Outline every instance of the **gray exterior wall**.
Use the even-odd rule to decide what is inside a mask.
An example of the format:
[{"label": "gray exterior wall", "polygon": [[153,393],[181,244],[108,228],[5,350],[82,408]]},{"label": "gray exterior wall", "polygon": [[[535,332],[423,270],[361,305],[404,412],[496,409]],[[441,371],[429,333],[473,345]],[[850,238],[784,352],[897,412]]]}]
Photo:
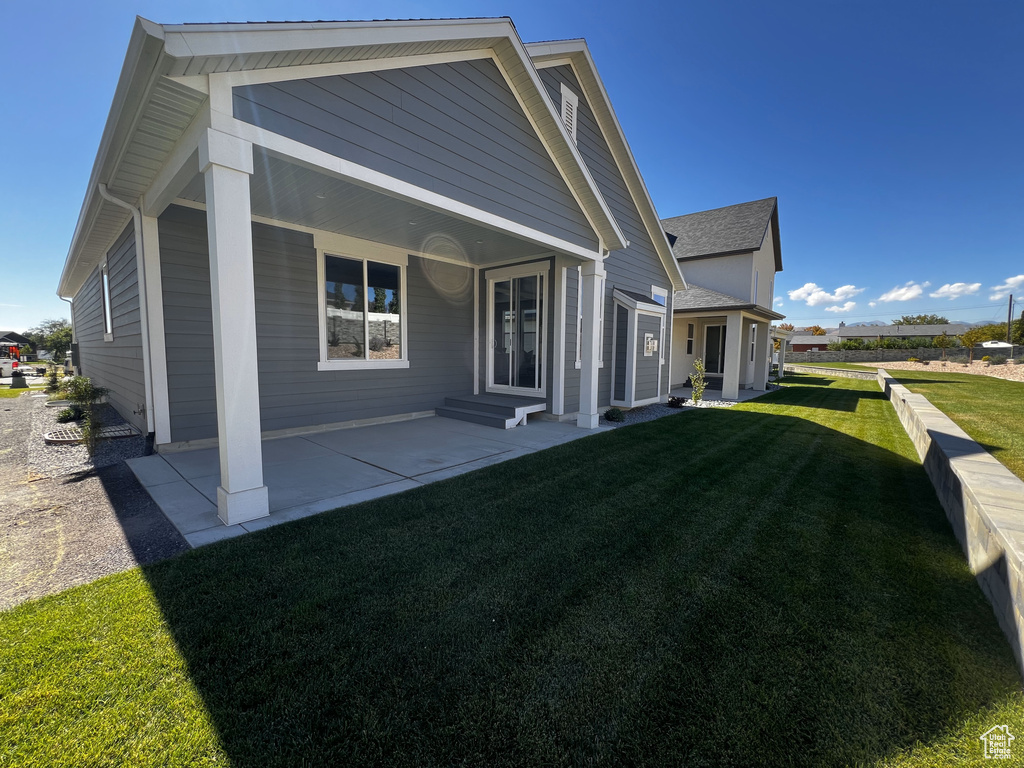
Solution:
[{"label": "gray exterior wall", "polygon": [[[605,297],[604,360],[610,360],[612,336],[612,289],[616,287],[650,295],[652,285],[671,291],[671,283],[646,228],[580,86],[570,66],[565,65],[540,69],[540,76],[557,110],[561,107],[561,83],[565,83],[579,98],[577,117],[577,146],[597,185],[630,244],[627,249],[613,252],[606,261],[607,276]],[[599,406],[609,405],[611,366],[606,364],[600,371]],[[663,369],[663,391],[668,392],[669,365]],[[670,332],[668,328],[662,343],[670,344]]]},{"label": "gray exterior wall", "polygon": [[[254,223],[253,234],[261,427],[265,431],[388,416],[435,409],[448,396],[472,393],[473,293],[457,296],[440,293],[427,276],[422,258],[410,257],[407,275],[407,295],[403,303],[408,329],[409,369],[346,371],[317,371],[319,337],[315,251],[311,235]],[[216,437],[216,421],[208,247],[204,212],[172,206],[160,219],[161,256],[170,395],[171,437],[174,442]],[[434,262],[429,266],[435,274],[439,270],[466,270],[457,266]],[[472,280],[452,280],[445,283],[472,285]]]},{"label": "gray exterior wall", "polygon": [[144,369],[134,228],[130,224],[107,253],[113,338],[110,342],[104,341],[104,318],[100,267],[91,274],[73,300],[72,309],[76,336],[79,346],[81,373],[95,384],[109,389],[108,401],[123,417],[142,432],[146,433]]},{"label": "gray exterior wall", "polygon": [[589,248],[597,248],[596,236],[494,62],[481,60],[239,87],[233,89],[234,117],[394,177]]},{"label": "gray exterior wall", "polygon": [[566,413],[573,413],[579,411],[580,395],[580,370],[576,368],[577,349],[579,344],[579,274],[576,268],[571,267],[566,270],[566,300],[565,304],[566,314],[566,337],[564,367],[564,407]]},{"label": "gray exterior wall", "polygon": [[614,387],[613,400],[624,401],[626,397],[627,363],[629,310],[617,304],[614,307],[614,329],[615,335],[614,364]]},{"label": "gray exterior wall", "polygon": [[637,317],[636,363],[634,400],[642,400],[658,396],[658,384],[659,362],[662,348],[659,340],[659,352],[647,357],[644,356],[644,333],[653,333],[656,339],[661,339],[661,318],[639,313]]}]

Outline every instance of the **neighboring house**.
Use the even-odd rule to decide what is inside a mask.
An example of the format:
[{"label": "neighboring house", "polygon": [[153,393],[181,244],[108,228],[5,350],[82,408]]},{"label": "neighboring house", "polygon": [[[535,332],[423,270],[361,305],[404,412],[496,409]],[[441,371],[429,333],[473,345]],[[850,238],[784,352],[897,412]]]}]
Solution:
[{"label": "neighboring house", "polygon": [[840,327],[829,332],[843,340],[860,339],[864,341],[870,341],[888,338],[924,338],[933,339],[944,334],[950,337],[958,336],[970,330],[971,326],[963,324],[913,325],[847,326],[841,322]]},{"label": "neighboring house", "polygon": [[836,343],[841,340],[838,336],[830,334],[824,335],[813,335],[802,334],[790,336],[787,345],[787,352],[826,351],[828,343]]},{"label": "neighboring house", "polygon": [[19,355],[19,351],[22,346],[31,345],[31,340],[19,333],[12,331],[0,331],[0,357],[11,357],[16,359]]},{"label": "neighboring house", "polygon": [[523,46],[510,19],[173,25],[137,20],[58,291],[71,299],[82,373],[110,390],[109,402],[163,451],[218,442],[220,457],[219,515],[228,525],[268,514],[260,437],[439,413],[484,421],[497,396],[519,416],[534,410],[596,428],[600,411],[614,403],[630,406],[668,398],[672,323],[668,321],[669,298],[685,283],[586,45],[581,39]]},{"label": "neighboring house", "polygon": [[771,323],[785,317],[772,310],[775,273],[782,270],[777,199],[771,198],[662,220],[687,281],[687,288],[674,294],[671,368],[671,380],[674,387],[683,385],[692,372],[694,359],[702,357],[709,377],[721,379],[723,398],[736,399],[740,389],[765,390],[767,383],[771,354]]}]

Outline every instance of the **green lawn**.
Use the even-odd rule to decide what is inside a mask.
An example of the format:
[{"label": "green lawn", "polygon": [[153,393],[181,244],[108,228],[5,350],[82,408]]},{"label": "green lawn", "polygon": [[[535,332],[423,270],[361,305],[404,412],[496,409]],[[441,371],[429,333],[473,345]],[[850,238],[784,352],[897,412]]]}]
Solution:
[{"label": "green lawn", "polygon": [[986,376],[948,372],[944,370],[928,371],[907,371],[889,370],[891,375],[913,392],[922,394],[934,405],[941,410],[1020,478],[1024,480],[1024,383]]},{"label": "green lawn", "polygon": [[46,387],[39,386],[35,386],[27,388],[10,389],[8,386],[0,386],[0,399],[5,398],[15,398],[26,392],[36,392],[44,390]]},{"label": "green lawn", "polygon": [[875,382],[797,375],[780,391],[736,408],[694,411],[595,436],[407,493],[227,541],[0,614],[0,766],[168,765],[609,766],[983,765],[979,736],[998,723],[1024,738],[1024,698],[1010,649],[967,567],[909,441]]}]

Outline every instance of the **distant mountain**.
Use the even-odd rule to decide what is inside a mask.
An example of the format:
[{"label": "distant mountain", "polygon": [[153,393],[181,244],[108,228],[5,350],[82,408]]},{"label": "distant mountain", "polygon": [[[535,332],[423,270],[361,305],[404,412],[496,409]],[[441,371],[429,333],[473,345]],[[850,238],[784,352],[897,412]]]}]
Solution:
[{"label": "distant mountain", "polygon": [[884,326],[888,324],[884,322],[877,320],[870,321],[866,321],[854,323],[849,323],[847,327],[874,326]]}]

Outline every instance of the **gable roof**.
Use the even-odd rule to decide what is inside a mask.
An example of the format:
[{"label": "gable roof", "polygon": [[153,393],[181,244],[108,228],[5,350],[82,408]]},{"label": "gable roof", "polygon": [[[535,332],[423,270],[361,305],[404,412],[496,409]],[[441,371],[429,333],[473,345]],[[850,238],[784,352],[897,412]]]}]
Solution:
[{"label": "gable roof", "polygon": [[131,218],[131,212],[102,197],[97,188],[103,183],[114,197],[137,204],[152,185],[184,135],[209,102],[208,75],[278,69],[292,77],[297,70],[344,62],[367,62],[402,59],[415,66],[416,57],[428,55],[492,55],[606,251],[623,249],[629,244],[550,100],[509,17],[484,19],[160,25],[137,17],[58,290],[60,296],[73,296]]},{"label": "gable roof", "polygon": [[13,343],[21,344],[32,344],[31,340],[19,333],[12,331],[0,331],[0,344],[8,346]]},{"label": "gable roof", "polygon": [[538,67],[569,64],[574,71],[610,151],[651,239],[676,290],[686,288],[686,283],[649,193],[585,40],[573,39],[526,44],[526,49]]},{"label": "gable roof", "polygon": [[676,259],[691,259],[742,253],[757,250],[763,243],[768,227],[772,227],[776,271],[782,271],[781,247],[779,241],[777,197],[769,198],[665,219],[661,222],[669,236]]}]

